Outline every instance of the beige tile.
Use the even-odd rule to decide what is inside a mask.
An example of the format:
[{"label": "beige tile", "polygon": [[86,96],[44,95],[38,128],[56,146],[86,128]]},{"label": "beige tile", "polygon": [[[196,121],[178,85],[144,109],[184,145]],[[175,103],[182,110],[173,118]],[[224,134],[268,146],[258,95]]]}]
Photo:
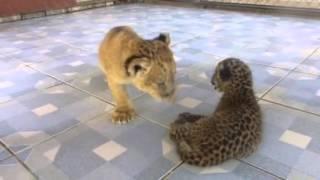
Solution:
[{"label": "beige tile", "polygon": [[84,64],[84,62],[82,61],[73,61],[75,62],[71,62],[69,65],[74,67],[79,66]]},{"label": "beige tile", "polygon": [[43,116],[54,112],[58,110],[59,109],[55,106],[51,104],[47,104],[42,106],[41,106],[32,110],[32,112],[38,116]]},{"label": "beige tile", "polygon": [[54,148],[49,150],[48,151],[44,153],[45,158],[46,156],[52,163],[55,159],[55,158],[59,151],[60,147],[61,146],[58,146]]},{"label": "beige tile", "polygon": [[74,72],[66,72],[68,73],[63,73],[64,76],[70,76],[68,77],[73,76],[74,76],[78,73]]},{"label": "beige tile", "polygon": [[9,96],[3,96],[1,97],[0,98],[0,104],[5,103],[11,100],[12,98]]},{"label": "beige tile", "polygon": [[284,132],[280,138],[280,142],[281,141],[285,143],[290,144],[297,147],[304,149],[307,147],[311,140],[311,137],[292,131],[288,130]]},{"label": "beige tile", "polygon": [[201,105],[201,101],[193,98],[188,97],[186,98],[185,98],[179,101],[178,104],[179,104],[185,107],[190,108],[192,108],[190,109],[197,107],[200,103]]},{"label": "beige tile", "polygon": [[316,96],[319,96],[320,98],[320,88],[318,91],[317,89]]},{"label": "beige tile", "polygon": [[308,175],[296,170],[292,170],[288,176],[288,180],[316,180],[316,179]]},{"label": "beige tile", "polygon": [[94,149],[93,152],[99,156],[107,161],[110,161],[124,153],[127,149],[119,144],[113,141],[110,141]]},{"label": "beige tile", "polygon": [[13,82],[9,81],[4,81],[0,82],[0,89],[8,88],[13,86],[15,84]]}]

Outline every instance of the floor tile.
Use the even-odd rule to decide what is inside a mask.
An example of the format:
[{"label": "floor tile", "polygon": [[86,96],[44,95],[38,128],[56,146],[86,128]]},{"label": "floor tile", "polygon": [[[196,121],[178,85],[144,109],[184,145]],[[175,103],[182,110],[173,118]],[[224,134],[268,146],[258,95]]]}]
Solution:
[{"label": "floor tile", "polygon": [[82,121],[86,121],[100,114],[110,110],[112,106],[80,91],[72,88],[66,85],[60,85],[51,88],[35,91],[18,97],[7,103],[1,104],[1,118],[0,125],[1,131],[0,136],[4,143],[18,151],[29,146],[40,142]]},{"label": "floor tile", "polygon": [[297,67],[297,71],[308,73],[311,73],[316,75],[320,75],[320,50],[319,48],[316,52],[300,65]]},{"label": "floor tile", "polygon": [[228,179],[232,180],[245,179],[259,179],[272,180],[277,179],[277,178],[264,172],[258,170],[248,165],[241,163],[237,161],[228,161],[223,164],[222,165],[208,168],[199,168],[194,166],[184,165],[183,165],[176,170],[171,174],[169,176],[167,179],[173,180],[177,179],[191,180],[202,179],[206,180],[213,179]]},{"label": "floor tile", "polygon": [[40,73],[32,69],[27,67],[23,64],[22,63],[19,65],[17,64],[16,66],[9,71],[5,73],[0,76],[0,97],[7,97],[9,96],[11,98],[16,97],[21,95],[35,90],[48,88],[62,83],[50,77]]},{"label": "floor tile", "polygon": [[[257,96],[260,97],[268,90],[274,86],[278,81],[289,73],[289,71],[283,69],[277,68],[269,67],[258,65],[249,64],[249,68],[250,67],[252,72],[254,89]],[[198,82],[200,82],[203,84],[209,85],[209,89],[207,86],[207,89],[211,90],[212,86],[210,85],[210,81],[215,69],[216,64],[220,61],[224,59],[225,58],[222,58],[218,59],[214,59],[208,62],[209,61],[198,62],[196,63],[192,66],[187,69],[190,69],[187,74],[187,76],[189,76],[193,79]],[[206,88],[203,85],[202,88]]]},{"label": "floor tile", "polygon": [[[315,154],[319,154],[319,150],[316,144],[319,144],[318,132],[317,127],[319,124],[320,117],[290,109],[263,101],[259,101],[263,112],[263,140],[257,152],[247,158],[243,159],[245,161],[257,167],[261,168],[278,176],[284,178],[288,178],[297,168],[303,174],[311,174],[305,170],[297,167],[306,152],[314,152]],[[312,177],[318,177],[313,174]],[[313,163],[310,160],[309,163]]]},{"label": "floor tile", "polygon": [[0,179],[3,180],[36,180],[36,177],[35,177],[28,171],[13,157],[3,161],[0,161]]},{"label": "floor tile", "polygon": [[[294,45],[290,46],[286,45],[286,42],[281,42],[281,44],[275,45],[270,45],[266,47],[255,47],[253,44],[253,47],[248,46],[235,52],[233,56],[244,58],[246,61],[265,65],[287,69],[292,70],[290,69],[294,69],[297,66],[311,54],[317,47],[316,45],[311,45],[304,48],[299,47],[301,46]],[[281,47],[285,46],[288,48],[283,48]]]},{"label": "floor tile", "polygon": [[110,141],[100,146],[93,150],[97,155],[108,161],[110,161],[114,159],[119,156],[126,151],[126,148],[125,148],[117,143],[113,141]]},{"label": "floor tile", "polygon": [[[136,99],[134,102],[136,110],[140,115],[144,117],[158,122],[166,126],[167,126],[174,121],[179,113],[186,112],[191,112],[199,114],[204,114],[206,115],[212,113],[213,110],[218,101],[220,94],[212,90],[206,89],[201,86],[210,87],[206,84],[199,84],[190,77],[185,77],[178,80],[177,85],[178,86],[176,99],[176,103],[172,104],[169,102],[158,102],[153,99],[148,95],[145,95]],[[183,104],[181,105],[185,101],[191,101],[192,106]]]},{"label": "floor tile", "polygon": [[57,57],[52,57],[52,59],[48,60],[45,62],[39,63],[35,63],[31,64],[32,67],[39,70],[51,75],[59,79],[64,81],[68,81],[82,78],[83,77],[87,77],[93,74],[100,72],[100,70],[98,67],[98,58],[97,53],[96,51],[92,52],[89,52],[83,51],[73,48],[73,50],[78,52],[73,54],[65,55]]},{"label": "floor tile", "polygon": [[293,180],[298,180],[302,179],[309,180],[315,180],[316,178],[309,175],[301,172],[297,170],[293,170],[290,174],[288,178],[288,179]]},{"label": "floor tile", "polygon": [[282,81],[265,96],[266,99],[269,100],[280,103],[297,108],[311,112],[319,114],[320,110],[320,96],[317,95],[320,88],[320,77],[315,75],[310,75],[302,73],[292,72],[286,79]]},{"label": "floor tile", "polygon": [[10,157],[11,155],[1,144],[0,147],[0,162]]},{"label": "floor tile", "polygon": [[[189,73],[185,77],[178,80],[178,87],[176,102],[175,104],[171,104],[164,102],[157,102],[147,95],[140,97],[134,102],[137,110],[143,117],[157,121],[164,125],[168,125],[176,118],[178,114],[186,111],[190,111],[194,113],[207,115],[212,113],[216,104],[218,103],[220,95],[218,92],[213,89],[212,85],[210,85],[210,81],[213,71],[213,65],[209,65],[205,66],[199,66]],[[261,95],[267,90],[273,86],[279,79],[288,72],[279,69],[273,70],[276,71],[278,70],[284,73],[274,74],[269,72],[275,68],[268,68],[261,66],[252,66],[255,85],[255,90],[257,91],[257,95]],[[192,102],[186,106],[184,101],[189,100],[193,101]],[[193,102],[196,102],[196,104],[192,103]]]},{"label": "floor tile", "polygon": [[[295,168],[300,170],[313,177],[318,178],[316,179],[320,178],[319,172],[319,168],[320,166],[316,164],[319,162],[320,156],[318,153],[311,152],[309,151],[305,151],[301,157],[300,157],[298,162],[295,166]],[[309,165],[312,163],[312,166]]]},{"label": "floor tile", "polygon": [[[99,72],[99,73],[71,81],[70,83],[76,87],[84,90],[109,102],[114,102],[113,97],[112,99],[111,91],[108,86],[105,76],[103,73]],[[130,98],[133,99],[142,95],[144,93],[143,92],[138,90],[138,89],[131,85],[127,85],[127,91]]]},{"label": "floor tile", "polygon": [[[115,6],[4,24],[0,24],[0,43],[3,47],[0,52],[0,138],[23,161],[42,179],[105,179],[146,180],[157,179],[165,174],[171,168],[181,162],[175,151],[175,146],[169,138],[167,126],[182,112],[186,111],[199,114],[208,114],[212,113],[221,95],[213,90],[210,80],[216,64],[223,58],[233,56],[249,62],[252,70],[256,95],[261,97],[291,70],[297,66],[296,72],[292,73],[262,98],[317,114],[320,110],[319,97],[320,97],[318,51],[309,57],[320,45],[320,21],[315,19],[281,16],[269,14],[247,13],[208,9],[187,8],[158,5],[131,4]],[[177,73],[178,91],[175,103],[157,102],[148,95],[129,85],[128,92],[133,100],[138,114],[147,119],[137,118],[123,127],[112,124],[110,114],[104,112],[111,110],[113,101],[104,76],[98,66],[98,45],[109,29],[120,25],[130,25],[138,34],[147,39],[153,38],[161,32],[169,32],[171,39],[171,46],[177,62]],[[319,179],[317,161],[320,151],[320,132],[319,117],[274,104],[261,101],[264,117],[264,138],[259,150],[251,156],[240,161],[232,161],[220,166],[209,168],[192,168],[184,165],[175,170],[168,179],[275,179],[279,177],[286,179]],[[0,147],[0,179],[28,179],[28,172],[11,157],[6,150]],[[1,163],[12,164],[3,166]]]},{"label": "floor tile", "polygon": [[167,130],[160,126],[142,119],[137,119],[133,121],[125,126],[119,126],[111,123],[111,115],[107,113],[83,124],[82,124],[64,133],[59,135],[48,141],[32,148],[24,162],[41,178],[46,179],[62,178],[60,179],[86,179],[103,177],[113,179],[157,179],[163,174],[175,165],[175,161],[166,157],[164,153],[171,153],[166,149],[162,149],[162,141],[167,138]]},{"label": "floor tile", "polygon": [[304,149],[308,146],[311,140],[311,137],[292,131],[288,130],[284,132],[280,138],[280,141],[296,146],[301,148]]}]

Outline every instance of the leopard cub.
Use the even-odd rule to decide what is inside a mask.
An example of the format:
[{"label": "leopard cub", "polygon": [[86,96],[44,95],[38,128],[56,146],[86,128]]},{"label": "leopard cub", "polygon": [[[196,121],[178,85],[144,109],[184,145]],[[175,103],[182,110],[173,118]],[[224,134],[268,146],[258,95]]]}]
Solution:
[{"label": "leopard cub", "polygon": [[255,151],[261,140],[262,128],[261,111],[254,94],[251,69],[245,63],[238,59],[234,58],[228,58],[218,63],[218,64],[212,77],[211,82],[217,90],[223,93],[219,103],[213,114],[209,116],[205,116],[187,113],[187,112],[180,114],[175,122],[171,124],[170,131],[170,135],[172,139],[177,145],[178,153],[183,161],[191,165],[204,166],[208,166],[220,164],[227,160],[237,158],[235,159],[246,157]]}]

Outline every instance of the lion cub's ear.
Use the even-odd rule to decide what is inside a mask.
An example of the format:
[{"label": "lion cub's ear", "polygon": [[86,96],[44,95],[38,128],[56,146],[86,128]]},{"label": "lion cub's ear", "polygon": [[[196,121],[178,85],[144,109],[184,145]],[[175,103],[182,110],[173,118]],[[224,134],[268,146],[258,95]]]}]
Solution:
[{"label": "lion cub's ear", "polygon": [[169,45],[171,41],[169,33],[160,33],[158,37],[154,39],[157,40],[158,40],[163,42],[167,44],[168,45]]},{"label": "lion cub's ear", "polygon": [[130,56],[126,61],[125,65],[126,71],[128,76],[136,77],[138,76],[142,76],[151,69],[151,64],[149,60],[145,57],[135,56]]}]

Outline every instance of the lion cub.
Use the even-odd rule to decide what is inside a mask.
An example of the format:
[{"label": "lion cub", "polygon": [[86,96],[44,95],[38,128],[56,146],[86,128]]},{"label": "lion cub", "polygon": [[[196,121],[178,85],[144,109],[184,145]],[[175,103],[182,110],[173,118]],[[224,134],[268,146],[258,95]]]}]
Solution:
[{"label": "lion cub", "polygon": [[218,64],[213,75],[211,82],[217,90],[224,93],[214,113],[207,117],[200,115],[196,115],[188,113],[182,113],[175,122],[171,124],[170,134],[172,138],[178,146],[178,152],[183,161],[192,165],[205,166],[216,165],[233,158],[241,158],[247,156],[255,151],[261,140],[262,126],[260,107],[257,102],[254,94],[251,71],[247,65],[238,59],[232,58],[227,58]]},{"label": "lion cub", "polygon": [[170,38],[168,34],[161,34],[156,38],[149,40],[143,39],[134,32],[130,27],[124,26],[119,26],[111,29],[106,35],[99,48],[99,64],[106,77],[110,89],[113,97],[116,103],[116,106],[112,114],[113,122],[125,123],[132,119],[135,115],[135,111],[125,89],[125,85],[130,84],[134,85],[137,88],[149,94],[153,97],[160,100],[166,99],[170,99],[174,96],[175,90],[175,80],[176,66],[172,52],[169,47],[170,43]]}]

